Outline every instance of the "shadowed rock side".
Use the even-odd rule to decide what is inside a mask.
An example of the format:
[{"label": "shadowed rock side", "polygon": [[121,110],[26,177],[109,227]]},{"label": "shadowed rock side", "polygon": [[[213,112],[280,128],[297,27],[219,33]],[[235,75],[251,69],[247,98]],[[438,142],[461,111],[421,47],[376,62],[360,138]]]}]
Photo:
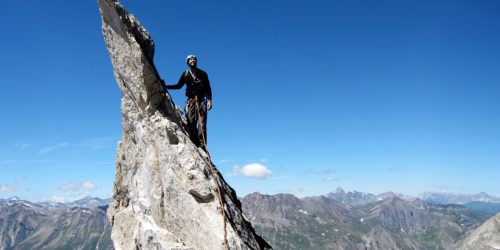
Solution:
[{"label": "shadowed rock side", "polygon": [[106,45],[113,64],[114,74],[123,97],[121,102],[122,120],[122,141],[118,143],[116,159],[116,173],[114,187],[114,199],[109,208],[108,214],[112,227],[111,237],[116,249],[172,249],[222,249],[224,236],[219,196],[217,192],[216,181],[220,185],[222,193],[227,225],[227,249],[267,249],[271,248],[254,230],[250,223],[243,218],[240,203],[234,191],[224,180],[216,169],[216,179],[212,177],[205,152],[197,148],[190,140],[185,128],[185,120],[179,107],[175,106],[160,80],[158,73],[153,63],[154,44],[150,36],[134,16],[129,14],[116,0],[98,0],[103,22],[102,28]]}]

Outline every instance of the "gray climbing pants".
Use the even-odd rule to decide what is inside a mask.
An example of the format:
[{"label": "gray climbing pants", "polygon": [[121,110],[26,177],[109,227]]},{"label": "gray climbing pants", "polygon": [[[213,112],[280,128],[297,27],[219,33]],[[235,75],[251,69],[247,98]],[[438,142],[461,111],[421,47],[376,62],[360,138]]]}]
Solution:
[{"label": "gray climbing pants", "polygon": [[[203,136],[207,141],[207,105],[205,99],[207,98],[198,98],[199,118],[196,112],[196,105],[193,98],[188,98],[185,105],[185,111],[187,120],[188,130],[191,139],[193,143],[197,146],[203,146]],[[202,130],[199,127],[199,119],[201,120]],[[203,134],[202,133],[203,129]]]}]

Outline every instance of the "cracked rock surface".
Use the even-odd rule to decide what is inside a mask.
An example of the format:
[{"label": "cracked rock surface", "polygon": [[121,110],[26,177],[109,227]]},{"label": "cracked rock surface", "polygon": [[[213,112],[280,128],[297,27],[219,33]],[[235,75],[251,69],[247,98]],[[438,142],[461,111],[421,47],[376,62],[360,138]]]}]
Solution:
[{"label": "cracked rock surface", "polygon": [[215,179],[211,174],[207,154],[192,143],[185,128],[186,123],[180,108],[174,105],[170,96],[166,90],[153,63],[154,44],[149,34],[134,16],[128,13],[120,3],[114,0],[98,0],[102,19],[102,32],[112,63],[116,80],[123,97],[121,101],[122,123],[122,140],[118,144],[116,158],[116,169],[113,200],[107,213],[112,225],[111,237],[116,249],[223,249],[224,233],[220,202],[216,182],[221,187],[227,232],[227,249],[272,249],[269,245],[256,233],[250,223],[243,217],[240,203],[234,191],[225,181],[215,167]]}]

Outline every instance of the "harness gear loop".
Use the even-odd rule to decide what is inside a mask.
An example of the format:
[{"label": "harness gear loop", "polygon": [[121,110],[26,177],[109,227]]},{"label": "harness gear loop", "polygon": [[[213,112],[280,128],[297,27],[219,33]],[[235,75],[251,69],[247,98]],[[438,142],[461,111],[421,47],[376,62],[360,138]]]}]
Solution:
[{"label": "harness gear loop", "polygon": [[226,245],[227,241],[226,223],[225,216],[225,211],[222,199],[221,192],[218,181],[216,180],[214,170],[211,163],[210,155],[207,149],[207,146],[202,124],[201,121],[201,116],[199,111],[198,100],[198,96],[194,96],[196,97],[191,101],[191,105],[194,101],[196,109],[196,112],[198,116],[199,129],[201,129],[201,132],[203,140],[204,145],[204,149],[207,154],[208,160],[212,175],[217,186],[218,193],[222,212],[223,225],[224,233],[224,250],[228,249]]}]

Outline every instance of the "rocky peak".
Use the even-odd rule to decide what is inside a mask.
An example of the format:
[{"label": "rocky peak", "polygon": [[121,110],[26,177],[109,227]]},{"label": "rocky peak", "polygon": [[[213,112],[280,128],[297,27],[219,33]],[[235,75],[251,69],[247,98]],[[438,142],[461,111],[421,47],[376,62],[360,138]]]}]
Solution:
[{"label": "rocky peak", "polygon": [[[115,0],[98,0],[102,19],[102,29],[106,45],[113,65],[115,77],[123,97],[121,102],[122,120],[122,141],[118,143],[113,201],[109,206],[108,215],[112,225],[111,237],[116,249],[223,249],[226,230],[228,249],[266,249],[271,248],[254,230],[250,223],[245,220],[242,214],[241,205],[234,191],[225,181],[215,167],[212,175],[207,153],[196,147],[190,140],[185,127],[185,119],[180,108],[174,105],[153,63],[154,43],[150,36],[135,17],[127,12],[123,6]],[[223,196],[218,198],[218,185]],[[225,216],[223,221],[221,214],[223,208]]]},{"label": "rocky peak", "polygon": [[340,187],[338,187],[335,192],[335,193],[344,194],[345,194],[345,191]]},{"label": "rocky peak", "polygon": [[82,198],[81,198],[68,203],[64,203],[63,206],[70,207],[92,207],[107,206],[111,201],[111,199],[101,199],[97,197],[93,197],[87,196]]}]

